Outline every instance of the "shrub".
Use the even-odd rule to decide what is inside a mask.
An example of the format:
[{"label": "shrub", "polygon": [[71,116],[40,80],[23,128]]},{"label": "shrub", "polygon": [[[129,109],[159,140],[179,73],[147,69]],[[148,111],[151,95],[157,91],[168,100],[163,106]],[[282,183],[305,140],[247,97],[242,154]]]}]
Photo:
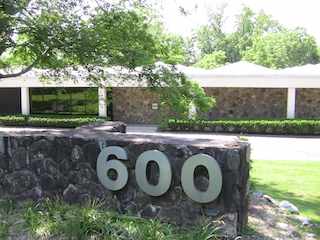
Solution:
[{"label": "shrub", "polygon": [[167,123],[168,129],[174,131],[190,131],[213,132],[238,133],[261,134],[282,134],[305,135],[309,135],[320,134],[320,120],[292,119],[232,119],[210,120],[201,120],[179,119],[169,119]]},{"label": "shrub", "polygon": [[13,115],[11,116],[0,117],[0,121],[3,125],[10,126],[25,126],[48,127],[72,128],[82,126],[88,124],[92,122],[103,121],[108,121],[111,119],[108,117],[91,116],[65,115]]}]

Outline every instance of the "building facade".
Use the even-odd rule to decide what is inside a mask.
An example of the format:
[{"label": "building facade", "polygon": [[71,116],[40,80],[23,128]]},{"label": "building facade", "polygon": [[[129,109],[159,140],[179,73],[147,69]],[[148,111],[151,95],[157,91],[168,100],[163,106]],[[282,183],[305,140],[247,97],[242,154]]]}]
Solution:
[{"label": "building facade", "polygon": [[[290,118],[320,119],[320,73],[319,65],[307,66],[308,70],[304,72],[304,67],[297,69],[273,70],[245,62],[239,62],[211,70],[180,66],[180,70],[193,80],[198,82],[204,89],[207,95],[216,99],[217,104],[210,112],[198,114],[198,118],[211,119],[236,118],[277,118],[281,119]],[[76,84],[72,81],[63,83],[63,86],[56,84],[46,84],[42,82],[35,76],[22,76],[16,78],[0,80],[0,115],[19,114],[53,114],[110,116],[113,120],[128,123],[158,123],[163,113],[158,110],[159,103],[157,99],[143,87],[131,86],[113,87],[105,89],[91,86],[80,80]]]}]

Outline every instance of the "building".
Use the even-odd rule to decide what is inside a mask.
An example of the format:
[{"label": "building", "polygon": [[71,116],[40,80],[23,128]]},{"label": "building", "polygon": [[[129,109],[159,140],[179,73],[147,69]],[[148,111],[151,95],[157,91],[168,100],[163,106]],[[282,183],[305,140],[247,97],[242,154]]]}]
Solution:
[{"label": "building", "polygon": [[[280,70],[274,70],[246,62],[242,61],[210,70],[192,67],[178,66],[180,70],[193,80],[198,82],[204,89],[208,96],[214,97],[218,103],[209,113],[199,114],[199,117],[209,119],[234,118],[320,118],[320,65],[308,65]],[[41,82],[37,76],[32,72],[19,77],[0,79],[0,115],[17,114],[88,114],[104,116],[110,116],[114,120],[130,123],[152,123],[157,110],[157,99],[141,89],[144,88],[134,85],[112,86],[108,90],[89,85],[85,82],[80,80],[76,83],[72,81],[63,82],[63,84],[53,83],[52,84]],[[104,99],[113,98],[113,102],[108,104]]]}]

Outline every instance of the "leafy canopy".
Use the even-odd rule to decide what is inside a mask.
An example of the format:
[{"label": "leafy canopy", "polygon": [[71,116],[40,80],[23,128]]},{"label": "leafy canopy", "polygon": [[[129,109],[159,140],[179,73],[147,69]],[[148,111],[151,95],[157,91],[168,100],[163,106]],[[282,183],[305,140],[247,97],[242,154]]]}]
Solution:
[{"label": "leafy canopy", "polygon": [[224,12],[227,5],[224,4],[215,10],[209,9],[208,15],[209,19],[208,24],[201,26],[196,32],[195,37],[200,53],[200,59],[196,66],[200,66],[208,69],[235,62],[242,60],[258,64],[264,66],[276,69],[302,65],[309,63],[319,63],[318,47],[316,43],[315,38],[309,35],[304,28],[297,28],[293,30],[286,29],[277,21],[263,11],[256,13],[248,7],[244,6],[241,13],[236,16],[235,31],[227,34],[224,30],[224,26],[226,18]]},{"label": "leafy canopy", "polygon": [[[137,1],[129,0],[111,1],[97,0],[93,1],[77,0],[5,0],[0,2],[0,79],[19,76],[35,68],[46,70],[42,77],[50,80],[61,81],[68,79],[75,79],[80,76],[89,82],[102,87],[110,86],[112,80],[116,80],[120,84],[124,81],[129,80],[139,82],[162,94],[158,94],[167,105],[174,106],[176,111],[184,112],[191,102],[200,103],[197,98],[203,98],[204,102],[199,105],[199,110],[208,109],[213,106],[214,101],[207,98],[199,91],[195,95],[194,89],[200,87],[192,83],[175,68],[169,66],[160,66],[154,63],[160,61],[170,64],[175,64],[179,62],[184,50],[181,46],[181,38],[163,32],[161,27],[157,27],[154,23],[154,17],[151,9],[144,0]],[[106,68],[114,68],[113,75]],[[174,94],[170,92],[163,89],[170,89]],[[180,103],[177,106],[171,103]],[[154,76],[158,77],[155,82]]]}]

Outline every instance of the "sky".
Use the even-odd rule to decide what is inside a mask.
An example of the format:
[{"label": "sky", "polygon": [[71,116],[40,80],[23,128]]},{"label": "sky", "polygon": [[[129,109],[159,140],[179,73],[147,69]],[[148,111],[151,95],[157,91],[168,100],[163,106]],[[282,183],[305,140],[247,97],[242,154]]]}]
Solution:
[{"label": "sky", "polygon": [[[315,37],[320,46],[320,0],[239,0],[163,0],[164,6],[163,15],[169,31],[190,37],[192,29],[202,25],[207,22],[206,13],[209,5],[214,10],[224,2],[228,4],[225,13],[227,17],[226,28],[227,33],[233,32],[234,27],[235,15],[241,12],[242,6],[244,4],[250,7],[255,13],[262,9],[267,14],[273,16],[274,19],[279,21],[285,27],[291,29],[298,27],[304,27],[307,29],[307,33]],[[191,14],[186,17],[181,16],[179,10],[179,6],[183,6],[186,10],[190,11]],[[196,3],[199,7],[195,10]]]}]

